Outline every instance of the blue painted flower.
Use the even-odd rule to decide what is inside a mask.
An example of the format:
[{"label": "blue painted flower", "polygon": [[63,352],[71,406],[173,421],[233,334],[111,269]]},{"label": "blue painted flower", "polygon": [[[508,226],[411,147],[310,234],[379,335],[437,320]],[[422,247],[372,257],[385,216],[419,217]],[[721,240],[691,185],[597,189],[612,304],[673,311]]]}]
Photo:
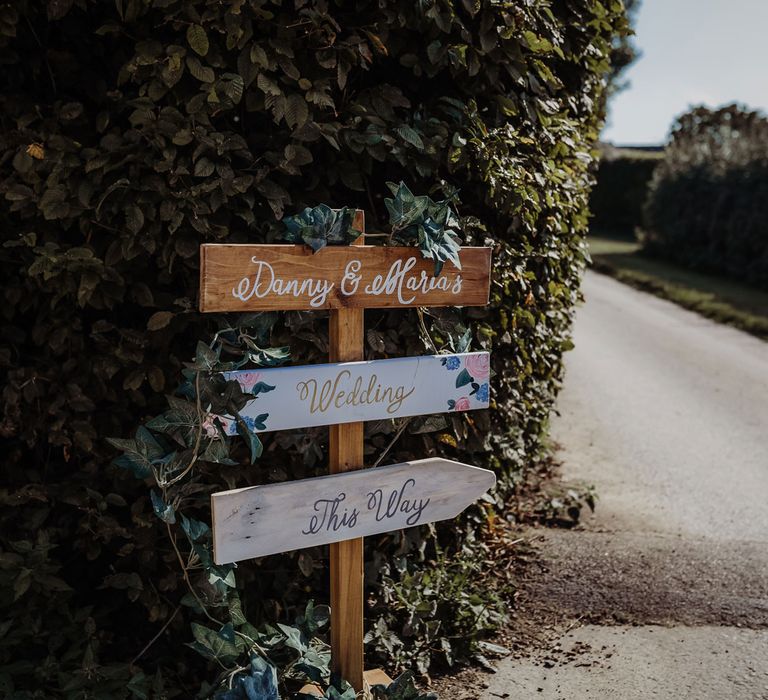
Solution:
[{"label": "blue painted flower", "polygon": [[445,365],[448,370],[455,370],[459,368],[461,364],[460,358],[454,356],[446,358]]},{"label": "blue painted flower", "polygon": [[489,385],[486,383],[480,386],[476,393],[476,398],[481,402],[488,402],[489,398]]}]

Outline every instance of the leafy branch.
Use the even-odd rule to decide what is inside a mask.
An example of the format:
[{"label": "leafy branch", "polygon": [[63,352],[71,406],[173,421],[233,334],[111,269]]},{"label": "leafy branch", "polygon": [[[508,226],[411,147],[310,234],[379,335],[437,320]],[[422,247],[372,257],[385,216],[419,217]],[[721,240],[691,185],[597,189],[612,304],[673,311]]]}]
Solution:
[{"label": "leafy branch", "polygon": [[[168,409],[139,428],[133,439],[107,438],[122,453],[114,460],[117,466],[127,469],[150,486],[150,498],[154,513],[163,523],[188,592],[172,616],[184,605],[206,618],[207,624],[192,622],[192,649],[221,668],[213,693],[218,700],[280,700],[280,689],[312,683],[327,687],[324,697],[339,700],[354,700],[355,692],[345,681],[331,677],[329,647],[318,635],[328,624],[330,612],[327,606],[308,603],[303,615],[292,625],[281,624],[256,627],[245,618],[237,589],[235,566],[214,564],[211,527],[185,513],[183,508],[200,490],[197,471],[200,464],[209,463],[234,466],[244,461],[238,440],[245,441],[248,462],[254,463],[263,452],[259,438],[244,422],[239,413],[249,401],[275,388],[258,381],[246,392],[237,381],[229,380],[226,373],[249,364],[265,368],[281,364],[290,357],[287,347],[269,347],[269,336],[278,314],[263,313],[239,315],[237,323],[219,330],[210,344],[198,343],[194,360],[184,366],[182,384],[174,395],[168,396]],[[402,676],[390,689],[378,688],[376,697],[397,700],[428,700],[435,696],[418,694],[410,676]],[[238,436],[226,436],[217,416],[234,416],[238,426]],[[141,658],[162,634],[156,634],[136,656]],[[204,586],[193,579],[193,572],[203,572]],[[186,547],[179,543],[178,531],[183,532]]]},{"label": "leafy branch", "polygon": [[283,218],[283,222],[286,227],[286,240],[298,243],[304,243],[308,245],[316,252],[328,245],[341,245],[350,244],[361,235],[362,231],[354,227],[354,211],[346,207],[339,209],[332,209],[323,203],[312,208],[307,207],[299,214]]},{"label": "leafy branch", "polygon": [[[381,234],[366,234],[370,237],[386,237],[387,243],[418,247],[423,257],[434,261],[435,276],[439,275],[446,261],[451,261],[457,269],[461,269],[459,254],[460,248],[460,222],[450,205],[455,196],[436,202],[426,195],[415,196],[403,182],[397,184],[391,182],[386,184],[394,197],[384,199],[389,216],[390,232]],[[363,232],[354,227],[354,211],[348,208],[333,209],[324,203],[311,208],[307,207],[301,213],[282,218],[286,229],[284,237],[288,241],[307,244],[316,252],[328,245],[348,245],[358,238]]]},{"label": "leafy branch", "polygon": [[420,249],[423,257],[435,261],[435,276],[439,275],[445,262],[450,260],[456,268],[461,269],[459,254],[460,249],[459,236],[459,220],[451,208],[450,199],[436,202],[426,195],[415,196],[403,182],[398,183],[386,183],[394,197],[384,199],[389,216],[389,221],[391,229],[390,240],[405,245],[414,245]]}]

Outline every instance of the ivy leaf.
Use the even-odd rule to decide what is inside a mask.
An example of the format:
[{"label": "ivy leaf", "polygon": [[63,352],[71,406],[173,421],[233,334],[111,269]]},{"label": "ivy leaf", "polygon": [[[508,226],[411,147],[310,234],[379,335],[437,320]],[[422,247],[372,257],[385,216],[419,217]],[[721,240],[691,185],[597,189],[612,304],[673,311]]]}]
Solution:
[{"label": "ivy leaf", "polygon": [[296,243],[304,243],[308,245],[316,252],[329,244],[349,244],[358,238],[362,232],[353,226],[354,212],[346,207],[335,210],[324,204],[311,208],[306,208],[299,214],[284,218],[283,222],[286,227],[286,239]]},{"label": "ivy leaf", "polygon": [[389,214],[390,224],[394,230],[405,228],[421,220],[429,205],[429,196],[415,196],[402,181],[397,185],[388,181],[387,185],[393,194],[395,198],[385,198],[384,202]]},{"label": "ivy leaf", "polygon": [[162,446],[147,428],[143,426],[136,431],[134,439],[107,438],[107,442],[114,447],[124,453],[114,460],[114,464],[119,467],[129,469],[138,479],[144,479],[152,475],[152,465],[158,464],[169,456],[166,449]]},{"label": "ivy leaf", "polygon": [[264,349],[258,347],[253,351],[248,353],[248,357],[250,361],[260,366],[270,367],[280,365],[290,359],[290,350],[288,346]]},{"label": "ivy leaf", "polygon": [[263,451],[263,445],[256,433],[251,430],[244,419],[239,414],[236,418],[236,428],[237,432],[245,441],[249,445],[250,455],[250,463],[253,464],[261,455]]},{"label": "ivy leaf", "polygon": [[467,328],[463,335],[454,343],[455,352],[461,353],[467,352],[469,348],[471,341],[472,336],[472,332],[471,328]]},{"label": "ivy leaf", "polygon": [[188,518],[182,514],[181,517],[181,526],[191,543],[196,543],[205,540],[210,536],[210,528],[206,524],[191,518]]},{"label": "ivy leaf", "polygon": [[315,605],[314,601],[310,600],[307,604],[303,615],[297,618],[297,626],[306,630],[308,636],[314,636],[317,630],[327,625],[330,619],[330,609],[328,605]]},{"label": "ivy leaf", "polygon": [[150,493],[151,500],[154,512],[158,518],[167,523],[172,524],[176,522],[175,513],[173,506],[164,502],[161,495],[160,496],[153,488]]},{"label": "ivy leaf", "polygon": [[237,592],[233,591],[228,598],[228,608],[231,621],[234,626],[239,626],[248,622],[244,615],[240,598]]},{"label": "ivy leaf", "polygon": [[189,645],[204,656],[213,660],[217,660],[223,663],[233,662],[239,655],[239,651],[235,644],[224,639],[215,631],[202,625],[193,622],[191,625],[195,643]]},{"label": "ivy leaf", "polygon": [[321,652],[313,648],[308,648],[296,664],[296,670],[304,673],[313,681],[319,684],[329,677],[330,652]]},{"label": "ivy leaf", "polygon": [[329,700],[355,700],[356,694],[354,690],[346,681],[337,678],[333,678],[331,684],[327,689],[323,697]]},{"label": "ivy leaf", "polygon": [[222,440],[211,440],[200,457],[202,461],[233,466],[237,464],[234,460],[230,458],[228,444]]},{"label": "ivy leaf", "polygon": [[209,583],[215,586],[220,590],[228,588],[233,590],[236,586],[236,582],[234,569],[234,565],[216,565],[212,563],[207,563],[205,567],[208,573],[208,579]]},{"label": "ivy leaf", "polygon": [[137,479],[145,479],[152,475],[151,463],[147,456],[139,447],[135,440],[131,439],[111,438],[106,438],[107,443],[124,453],[117,458],[112,462],[118,467],[130,470]]},{"label": "ivy leaf", "polygon": [[375,698],[385,700],[438,700],[437,694],[429,693],[421,693],[416,687],[413,678],[413,671],[406,671],[393,681],[389,686],[379,685],[373,686],[372,691]]},{"label": "ivy leaf", "polygon": [[460,249],[459,238],[459,222],[449,204],[449,200],[436,202],[427,196],[414,196],[403,182],[398,185],[387,183],[395,198],[385,198],[385,204],[388,210],[393,237],[408,245],[416,244],[425,258],[435,260],[435,275],[439,275],[445,262],[451,261],[457,269],[461,269],[459,254]]},{"label": "ivy leaf", "polygon": [[424,258],[433,259],[435,263],[435,275],[439,275],[445,261],[451,261],[457,269],[461,269],[459,254],[460,247],[456,239],[445,228],[432,218],[427,218],[418,228],[418,244]]},{"label": "ivy leaf", "polygon": [[222,626],[218,633],[219,636],[226,641],[230,642],[234,644],[235,642],[235,634],[233,624],[230,622]]},{"label": "ivy leaf", "polygon": [[285,645],[297,651],[303,655],[307,650],[307,646],[304,640],[301,632],[298,628],[278,623],[277,626],[284,635],[284,641]]},{"label": "ivy leaf", "polygon": [[192,369],[211,371],[217,364],[219,360],[221,350],[219,345],[215,350],[204,342],[199,341],[196,348],[195,362],[191,366]]},{"label": "ivy leaf", "polygon": [[173,396],[168,396],[169,410],[147,422],[145,427],[153,431],[166,434],[173,434],[177,438],[180,431],[186,442],[198,425],[197,411],[193,403]]},{"label": "ivy leaf", "polygon": [[206,56],[209,49],[209,41],[206,33],[203,27],[199,25],[192,24],[187,28],[186,37],[191,48],[200,56]]}]

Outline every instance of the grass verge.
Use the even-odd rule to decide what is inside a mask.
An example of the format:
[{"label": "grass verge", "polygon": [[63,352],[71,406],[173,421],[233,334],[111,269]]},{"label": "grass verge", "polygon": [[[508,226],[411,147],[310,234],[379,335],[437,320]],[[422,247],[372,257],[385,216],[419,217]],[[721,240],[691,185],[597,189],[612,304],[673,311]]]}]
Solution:
[{"label": "grass verge", "polygon": [[611,276],[621,282],[668,300],[716,321],[730,325],[768,341],[768,293],[723,277],[695,272],[664,261],[643,255],[637,242],[629,238],[603,235],[591,235],[589,241],[594,270]]}]

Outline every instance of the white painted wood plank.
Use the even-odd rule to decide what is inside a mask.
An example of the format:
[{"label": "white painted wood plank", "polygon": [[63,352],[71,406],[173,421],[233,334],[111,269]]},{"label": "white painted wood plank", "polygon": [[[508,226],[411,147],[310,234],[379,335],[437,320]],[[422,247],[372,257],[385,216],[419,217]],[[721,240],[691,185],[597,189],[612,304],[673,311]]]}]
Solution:
[{"label": "white painted wood plank", "polygon": [[[237,380],[245,391],[263,390],[240,412],[250,430],[260,432],[438,413],[488,408],[489,402],[490,355],[486,351],[453,355],[434,355],[370,361],[282,367],[259,370],[236,371],[225,373],[228,378]],[[219,417],[226,434],[236,434],[235,420],[227,417]]]},{"label": "white painted wood plank", "polygon": [[494,485],[496,477],[492,471],[440,458],[431,458],[387,466],[270,485],[251,487],[212,494],[211,501],[213,519],[214,559],[218,565],[400,529],[454,517]]}]

